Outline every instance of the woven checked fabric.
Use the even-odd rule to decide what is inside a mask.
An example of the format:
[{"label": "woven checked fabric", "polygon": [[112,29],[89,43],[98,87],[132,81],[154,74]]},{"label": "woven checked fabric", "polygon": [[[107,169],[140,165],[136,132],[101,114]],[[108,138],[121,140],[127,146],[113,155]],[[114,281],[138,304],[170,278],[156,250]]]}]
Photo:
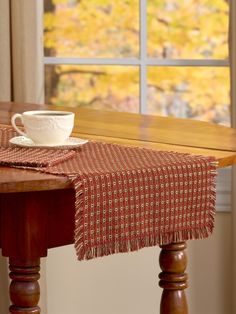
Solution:
[{"label": "woven checked fabric", "polygon": [[71,150],[57,150],[51,149],[33,148],[29,148],[17,147],[9,144],[9,139],[17,135],[17,133],[11,128],[0,128],[0,166],[21,166],[26,168],[29,167],[42,167],[51,166],[62,162],[75,156],[75,152]]},{"label": "woven checked fabric", "polygon": [[38,167],[42,167],[51,166],[67,160],[75,156],[75,151],[66,151],[62,150],[60,151],[50,150],[52,149],[26,148],[10,147],[8,148],[0,148],[0,166],[11,166]]},{"label": "woven checked fabric", "polygon": [[112,144],[107,144],[99,142],[89,142],[81,147],[76,153],[75,157],[65,162],[37,170],[49,173],[68,176],[74,184],[76,197],[75,208],[75,248],[79,260],[88,259],[120,252],[134,251],[146,247],[191,239],[205,238],[211,234],[214,226],[215,195],[216,160],[212,157],[207,157],[171,152],[158,151],[144,148],[128,147]]},{"label": "woven checked fabric", "polygon": [[16,131],[13,128],[9,127],[0,127],[0,145],[1,149],[3,147],[10,147],[9,140],[10,139],[13,137],[17,136],[18,135]]},{"label": "woven checked fabric", "polygon": [[161,244],[165,244],[175,241],[182,241],[207,237],[212,232],[214,224],[215,193],[216,160],[212,157],[207,157],[171,152],[166,152],[134,147],[127,147],[118,145],[95,142],[91,142],[83,146],[77,157],[57,166],[46,168],[49,173],[62,174],[70,176],[74,183],[76,194],[75,247],[79,259],[88,259],[120,252],[125,252],[137,250],[141,248]]}]

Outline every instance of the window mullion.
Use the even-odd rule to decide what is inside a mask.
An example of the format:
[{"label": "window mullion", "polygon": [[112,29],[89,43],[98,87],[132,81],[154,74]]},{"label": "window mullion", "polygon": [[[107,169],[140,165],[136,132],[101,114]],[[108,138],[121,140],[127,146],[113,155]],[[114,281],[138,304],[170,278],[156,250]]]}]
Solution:
[{"label": "window mullion", "polygon": [[140,58],[85,58],[63,57],[44,57],[44,65],[61,65],[66,64],[72,65],[76,64],[81,65],[79,64],[86,65],[127,65],[145,66],[143,67],[150,66],[214,66],[218,67],[222,66],[224,67],[229,66],[229,61],[221,59],[168,59],[148,58],[143,50],[142,55],[140,52]]},{"label": "window mullion", "polygon": [[146,113],[147,103],[147,51],[147,0],[140,0],[139,11],[140,9],[140,113]]},{"label": "window mullion", "polygon": [[58,65],[135,65],[139,66],[140,64],[140,59],[136,58],[87,58],[67,57],[44,57],[44,64],[47,65],[53,65],[51,64]]}]

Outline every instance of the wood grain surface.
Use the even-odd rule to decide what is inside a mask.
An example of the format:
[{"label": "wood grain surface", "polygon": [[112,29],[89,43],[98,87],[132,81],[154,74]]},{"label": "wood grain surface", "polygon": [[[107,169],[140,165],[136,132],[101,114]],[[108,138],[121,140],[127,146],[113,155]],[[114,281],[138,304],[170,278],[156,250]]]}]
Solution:
[{"label": "wood grain surface", "polygon": [[[187,119],[183,119],[126,113],[87,109],[49,106],[45,105],[13,103],[9,102],[0,102],[0,126],[9,125],[11,117],[14,113],[32,110],[67,110],[75,112],[76,116],[75,120],[75,124],[72,135],[84,138],[133,146],[147,147],[158,150],[162,150],[196,154],[216,157],[219,163],[220,168],[229,166],[236,163],[236,131],[235,129],[204,122]],[[1,167],[0,170],[0,193],[42,190],[48,190],[70,188],[70,182],[65,177],[42,174],[32,171]]]}]

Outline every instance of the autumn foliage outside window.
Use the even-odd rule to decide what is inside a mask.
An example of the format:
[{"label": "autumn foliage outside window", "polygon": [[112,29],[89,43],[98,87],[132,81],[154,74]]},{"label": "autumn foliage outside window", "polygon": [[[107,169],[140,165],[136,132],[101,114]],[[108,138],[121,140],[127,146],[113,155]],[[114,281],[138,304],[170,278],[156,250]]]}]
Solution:
[{"label": "autumn foliage outside window", "polygon": [[[113,59],[121,61],[116,64],[105,64],[99,65],[87,62],[82,64],[49,64],[45,65],[46,91],[46,102],[51,104],[73,106],[81,106],[99,109],[136,112],[140,111],[140,65],[133,63],[129,64],[127,60],[139,59],[141,50],[140,33],[143,26],[140,20],[141,14],[146,14],[146,58],[147,62],[146,73],[146,113],[192,118],[228,125],[230,120],[229,79],[229,68],[225,66],[218,66],[210,60],[228,60],[228,24],[229,6],[227,0],[145,0],[146,5],[146,12],[141,12],[140,4],[143,0],[44,0],[44,35],[45,57],[51,57],[103,59]],[[206,65],[198,65],[189,63],[178,65],[172,60],[206,60]],[[166,64],[154,63],[158,60],[165,60]],[[124,65],[121,60],[126,60]]]}]

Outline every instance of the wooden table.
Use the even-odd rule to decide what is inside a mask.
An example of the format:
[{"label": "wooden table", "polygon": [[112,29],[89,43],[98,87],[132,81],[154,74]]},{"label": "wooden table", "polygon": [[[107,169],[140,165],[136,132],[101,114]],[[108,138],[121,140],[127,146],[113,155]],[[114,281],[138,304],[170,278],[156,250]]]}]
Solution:
[{"label": "wooden table", "polygon": [[[11,280],[10,289],[10,296],[12,303],[9,313],[18,314],[36,314],[41,313],[38,304],[40,291],[38,282],[40,266],[40,258],[47,256],[48,249],[73,243],[74,217],[74,192],[68,179],[58,176],[42,174],[28,170],[0,167],[0,242],[3,255],[9,257],[10,276]],[[203,122],[180,119],[139,115],[126,113],[116,113],[84,109],[70,110],[76,112],[76,121],[73,135],[91,139],[97,139],[108,142],[112,142],[121,144],[155,148],[159,150],[169,150],[215,156],[219,162],[219,167],[225,167],[236,163],[236,130]],[[185,272],[187,261],[185,251],[186,243],[174,243],[163,246],[160,255],[160,264],[162,271],[159,276],[160,280],[159,284],[163,289],[160,310],[160,314],[187,314],[188,312],[184,289],[187,287],[187,276]],[[12,114],[18,112],[35,109],[58,109],[58,107],[0,102],[0,125],[9,125]]]}]

